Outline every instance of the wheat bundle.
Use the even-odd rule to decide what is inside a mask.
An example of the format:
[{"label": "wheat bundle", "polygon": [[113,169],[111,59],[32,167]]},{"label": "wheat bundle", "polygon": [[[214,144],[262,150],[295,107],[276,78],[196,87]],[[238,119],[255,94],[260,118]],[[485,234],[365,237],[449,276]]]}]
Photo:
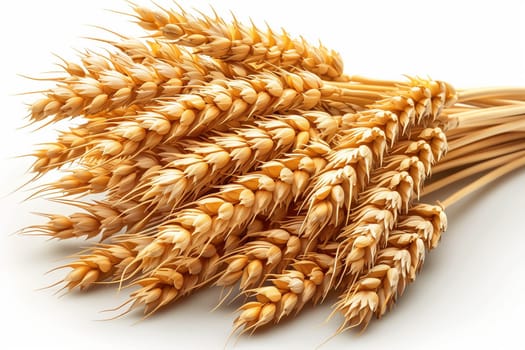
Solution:
[{"label": "wheat bundle", "polygon": [[[81,237],[100,240],[61,267],[70,271],[58,284],[69,290],[103,284],[132,288],[124,313],[140,307],[147,316],[202,287],[215,285],[249,298],[239,309],[233,331],[249,332],[298,312],[308,303],[321,303],[332,292],[340,295],[333,308],[345,317],[337,333],[353,327],[366,327],[373,316],[382,317],[421,269],[426,251],[436,247],[447,224],[445,210],[466,194],[525,164],[525,88],[497,88],[457,90],[445,82],[418,78],[390,81],[343,74],[343,60],[335,51],[271,30],[186,12],[133,6],[133,18],[146,32],[144,37],[104,41],[113,48],[104,54],[82,53],[78,63],[63,61],[64,75],[30,107],[30,122],[45,125],[69,118],[79,122],[33,152],[35,179],[55,170],[66,173],[61,178],[43,186],[36,193],[76,207],[79,211],[69,216],[45,212],[47,223],[27,227],[21,232],[63,239]],[[486,173],[441,203],[425,203],[422,197],[460,180]]]}]

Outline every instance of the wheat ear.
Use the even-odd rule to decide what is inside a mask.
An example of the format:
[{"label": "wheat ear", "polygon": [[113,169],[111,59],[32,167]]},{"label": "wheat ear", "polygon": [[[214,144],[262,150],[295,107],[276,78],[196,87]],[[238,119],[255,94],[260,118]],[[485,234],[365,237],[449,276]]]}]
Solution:
[{"label": "wheat ear", "polygon": [[58,192],[61,196],[66,196],[82,194],[107,192],[108,199],[116,196],[120,196],[127,193],[136,187],[141,177],[147,177],[149,173],[161,167],[163,162],[156,152],[143,152],[130,159],[108,161],[99,165],[100,161],[94,161],[92,165],[88,160],[83,161],[83,167],[75,168],[67,170],[68,174],[62,177],[58,180],[45,185],[38,193],[52,194]]},{"label": "wheat ear", "polygon": [[[110,127],[108,132],[97,135],[102,140],[93,143],[102,149],[102,156],[122,157],[152,148],[162,143],[170,143],[188,136],[197,136],[222,124],[250,119],[255,114],[263,115],[300,109],[309,110],[319,104],[323,93],[321,80],[303,71],[296,74],[284,73],[279,75],[271,73],[261,73],[242,80],[216,79],[189,94],[181,94],[173,97],[156,99],[156,105],[144,107],[142,110],[138,110],[132,120],[124,120]],[[137,132],[130,132],[130,128],[135,128]],[[108,136],[112,137],[108,142],[104,139]]]},{"label": "wheat ear", "polygon": [[132,303],[126,312],[127,312],[139,307],[144,307],[144,313],[146,318],[162,307],[184,296],[189,294],[194,290],[208,283],[211,278],[216,272],[219,265],[219,257],[221,253],[221,247],[211,244],[207,244],[203,249],[202,254],[198,257],[180,257],[168,264],[164,264],[154,269],[154,271],[143,278],[139,278],[130,285],[139,285],[141,288],[131,293],[130,297],[127,303]]},{"label": "wheat ear", "polygon": [[202,59],[177,46],[160,42],[150,42],[148,46],[136,40],[127,44],[134,46],[132,54],[137,55],[139,51],[144,60],[138,62],[128,55],[123,45],[113,44],[122,51],[111,52],[106,58],[100,54],[86,52],[81,57],[82,65],[63,60],[63,66],[66,76],[51,79],[58,82],[57,86],[47,91],[45,97],[31,104],[31,121],[40,121],[54,114],[54,121],[65,118],[111,111],[117,108],[148,104],[154,99],[163,96],[173,96],[183,93],[189,93],[195,87],[219,78],[231,78],[248,72],[236,71],[229,65]]},{"label": "wheat ear", "polygon": [[316,303],[326,295],[330,289],[328,281],[332,280],[334,274],[339,272],[333,270],[335,265],[333,255],[335,251],[330,254],[319,252],[311,252],[290,264],[289,268],[279,273],[267,277],[271,285],[256,288],[252,290],[247,290],[246,294],[254,296],[256,300],[245,303],[238,309],[239,315],[234,321],[233,332],[242,329],[241,333],[253,331],[262,326],[271,322],[278,323],[283,317],[288,316],[295,312],[296,314],[309,302]]},{"label": "wheat ear", "polygon": [[134,251],[144,246],[143,238],[136,236],[132,237],[128,236],[126,241],[122,241],[120,245],[110,244],[111,245],[101,244],[97,245],[88,252],[78,255],[77,259],[58,268],[70,268],[71,270],[65,278],[57,283],[64,283],[64,288],[70,291],[75,288],[86,289],[107,279],[112,279],[114,275],[117,275],[123,272],[125,267],[129,265],[135,255]]},{"label": "wheat ear", "polygon": [[403,292],[408,282],[413,281],[421,267],[425,256],[425,246],[429,249],[434,248],[438,243],[442,233],[446,229],[447,221],[442,207],[433,205],[417,204],[408,210],[407,214],[399,216],[396,228],[389,236],[386,247],[378,251],[376,263],[366,273],[362,274],[356,282],[340,296],[340,300],[334,305],[335,311],[341,311],[345,319],[342,325],[337,331],[339,333],[353,327],[366,327],[374,314],[379,318],[388,310]]},{"label": "wheat ear", "polygon": [[203,15],[201,18],[197,18],[182,10],[178,13],[170,10],[154,11],[141,7],[133,7],[139,25],[148,30],[153,30],[158,36],[177,41],[178,44],[195,48],[195,52],[219,59],[226,62],[239,62],[251,67],[259,69],[279,67],[289,69],[296,67],[310,71],[326,80],[345,80],[343,73],[343,61],[338,54],[323,47],[313,47],[304,40],[293,39],[284,31],[280,35],[274,33],[269,26],[265,32],[253,25],[246,27],[235,20],[231,24],[227,24],[219,17],[211,18]]},{"label": "wheat ear", "polygon": [[425,179],[430,173],[432,164],[443,157],[446,151],[446,137],[440,128],[430,128],[422,131],[415,141],[406,141],[400,144],[385,160],[384,167],[372,172],[370,184],[359,196],[356,206],[349,219],[351,223],[343,229],[339,235],[340,244],[338,253],[343,257],[344,265],[344,275],[356,276],[364,269],[374,265],[376,253],[388,238],[390,232],[395,226],[398,214],[409,209],[411,201],[418,197]]}]

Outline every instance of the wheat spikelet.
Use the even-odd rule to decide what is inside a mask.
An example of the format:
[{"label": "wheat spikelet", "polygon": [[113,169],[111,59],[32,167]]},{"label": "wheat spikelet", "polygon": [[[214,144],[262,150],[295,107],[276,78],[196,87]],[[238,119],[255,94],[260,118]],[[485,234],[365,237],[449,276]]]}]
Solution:
[{"label": "wheat spikelet", "polygon": [[[257,240],[252,240],[242,246],[231,252],[231,254],[223,258],[226,264],[226,268],[220,272],[217,280],[214,284],[218,286],[232,286],[240,281],[240,288],[243,290],[258,286],[266,275],[275,271],[279,271],[285,263],[300,253],[301,243],[298,237],[290,235],[286,230],[279,229],[275,229],[270,232],[261,232],[260,235],[263,239]],[[272,234],[271,238],[267,237]]]},{"label": "wheat spikelet", "polygon": [[[123,214],[114,209],[113,215],[100,219],[102,211],[98,211],[91,216],[100,221],[100,227],[97,233],[102,232],[104,239],[109,236],[108,232],[102,230],[103,226],[113,225],[114,231],[119,231],[127,227],[127,233],[112,237],[112,243],[97,244],[90,248],[85,250],[78,254],[75,260],[60,267],[72,269],[65,278],[55,284],[65,283],[64,288],[71,290],[77,287],[83,289],[99,282],[108,280],[115,284],[133,277],[137,270],[141,270],[145,273],[156,270],[166,260],[161,252],[154,250],[151,244],[154,238],[146,233],[148,228],[157,228],[166,213],[159,213],[158,217],[148,225],[137,225],[137,221],[143,221],[144,214],[130,218],[120,218]],[[58,229],[68,228],[73,219],[69,217],[59,217],[47,225],[46,235],[51,233],[52,229],[55,235],[59,233]],[[81,283],[87,273],[91,276]],[[139,254],[143,254],[140,261],[136,258]],[[70,238],[72,232],[68,231],[69,236],[64,238]],[[172,243],[176,246],[177,242],[173,239]]]},{"label": "wheat spikelet", "polygon": [[148,30],[156,31],[157,35],[168,39],[175,40],[178,44],[195,48],[196,52],[228,62],[241,62],[250,67],[254,67],[258,69],[278,67],[289,68],[299,67],[312,72],[327,80],[344,80],[342,59],[338,54],[323,47],[313,47],[303,40],[292,39],[284,30],[281,35],[276,34],[269,28],[264,32],[252,24],[249,28],[234,20],[231,24],[226,24],[220,17],[211,18],[203,15],[202,18],[197,18],[182,10],[180,13],[165,10],[157,12],[141,7],[133,7],[139,25]]},{"label": "wheat spikelet", "polygon": [[[87,75],[73,76],[61,79],[57,87],[47,92],[46,97],[35,102],[31,107],[31,117],[33,121],[39,121],[54,114],[54,121],[83,114],[92,114],[103,111],[109,111],[113,109],[151,99],[158,95],[159,85],[166,84],[161,89],[171,90],[171,94],[178,92],[182,84],[179,79],[174,80],[174,76],[168,77],[160,76],[157,70],[150,67],[131,62],[125,62],[129,66],[124,66],[125,60],[121,58],[112,68],[109,64],[97,77]],[[106,62],[113,62],[117,57],[113,57]],[[123,71],[128,71],[129,76],[121,73]],[[114,67],[120,63],[122,67]]]},{"label": "wheat spikelet", "polygon": [[71,162],[79,157],[83,156],[85,152],[86,137],[89,133],[88,128],[93,124],[88,122],[76,128],[61,132],[56,142],[41,144],[39,149],[37,149],[30,155],[36,158],[32,166],[32,171],[39,174],[43,174],[52,169],[60,167],[69,162]]},{"label": "wheat spikelet", "polygon": [[[138,114],[134,111],[125,115],[118,115],[119,121],[102,118],[91,118],[86,122],[77,127],[66,132],[62,132],[55,143],[46,145],[43,149],[37,151],[33,154],[37,159],[33,171],[42,173],[49,170],[77,160],[92,162],[106,163],[123,158],[129,158],[145,152],[153,150],[160,145],[163,138],[170,130],[171,126],[170,122],[161,115],[149,115],[145,113]],[[49,152],[53,152],[50,158]]]},{"label": "wheat spikelet", "polygon": [[[72,162],[80,160],[92,165],[106,155],[105,161],[108,154],[117,154],[123,150],[122,145],[117,141],[123,137],[109,133],[107,129],[111,128],[112,120],[116,120],[125,118],[130,115],[137,115],[134,108],[125,109],[119,108],[107,113],[105,112],[85,116],[87,120],[79,125],[60,132],[55,142],[51,142],[39,145],[41,147],[30,155],[36,158],[32,171],[41,175],[52,169],[58,168]],[[143,139],[145,135],[141,131],[133,127],[128,130],[120,132],[126,137]]]},{"label": "wheat spikelet", "polygon": [[[75,213],[68,216],[53,214],[41,214],[49,219],[48,223],[41,225],[36,225],[30,226],[24,229],[24,232],[31,232],[33,235],[35,232],[59,239],[63,239],[86,236],[86,238],[91,238],[98,235],[101,230],[101,225],[100,218],[88,213]],[[113,230],[107,230],[111,234]],[[117,223],[116,226],[122,226]]]},{"label": "wheat spikelet", "polygon": [[114,210],[109,205],[105,205],[101,203],[97,203],[96,205],[91,207],[88,213],[78,212],[68,216],[52,214],[41,214],[49,219],[48,223],[41,225],[35,225],[25,228],[24,232],[34,234],[35,232],[59,239],[64,239],[76,237],[81,237],[92,238],[103,232],[103,239],[119,231],[124,225],[119,217],[119,213]]}]

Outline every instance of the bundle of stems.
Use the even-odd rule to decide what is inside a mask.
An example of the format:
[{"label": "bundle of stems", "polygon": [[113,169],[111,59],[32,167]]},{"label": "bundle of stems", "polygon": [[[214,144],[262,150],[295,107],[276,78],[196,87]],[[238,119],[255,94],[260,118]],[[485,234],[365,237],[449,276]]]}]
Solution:
[{"label": "bundle of stems", "polygon": [[[280,32],[203,15],[195,16],[183,10],[151,9],[134,6],[132,17],[147,33],[142,39],[119,36],[117,41],[104,40],[112,48],[103,54],[86,51],[77,63],[62,61],[63,75],[52,80],[57,84],[30,106],[30,122],[44,126],[66,119],[75,119],[74,126],[60,132],[56,140],[39,146],[34,152],[34,180],[52,171],[65,172],[62,178],[39,187],[35,194],[76,207],[79,211],[70,215],[44,213],[47,222],[25,228],[21,232],[60,239],[79,238],[94,239],[91,246],[63,266],[70,271],[58,283],[69,291],[104,284],[131,289],[129,301],[122,305],[123,314],[140,307],[147,316],[200,288],[215,285],[227,290],[225,300],[233,293],[247,297],[234,322],[234,330],[244,334],[298,312],[307,304],[321,303],[332,292],[340,296],[333,309],[343,314],[344,321],[337,333],[353,327],[366,327],[371,319],[385,314],[421,269],[426,252],[436,247],[447,225],[445,210],[473,191],[525,164],[525,88],[509,87],[456,90],[448,83],[420,78],[392,81],[343,74],[343,60],[336,52]],[[466,179],[469,185],[437,203],[427,203],[424,196]]]}]

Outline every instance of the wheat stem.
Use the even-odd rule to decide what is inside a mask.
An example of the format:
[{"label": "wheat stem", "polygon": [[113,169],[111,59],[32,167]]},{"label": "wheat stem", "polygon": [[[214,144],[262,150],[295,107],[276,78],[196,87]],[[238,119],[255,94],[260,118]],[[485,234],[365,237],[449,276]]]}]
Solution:
[{"label": "wheat stem", "polygon": [[496,98],[500,98],[525,101],[525,89],[521,87],[490,87],[486,88],[475,88],[463,90],[458,90],[458,101],[461,103],[469,102],[473,100],[478,100]]},{"label": "wheat stem", "polygon": [[[471,193],[481,188],[503,176],[521,167],[525,166],[525,152],[518,152],[520,153],[515,153],[513,159],[508,163],[499,166],[494,170],[485,175],[473,182],[464,187],[463,188],[447,198],[442,202],[443,206],[447,208],[460,200]],[[504,157],[500,157],[499,159]]]},{"label": "wheat stem", "polygon": [[491,169],[502,166],[508,162],[512,162],[521,158],[525,155],[525,151],[520,151],[513,153],[509,154],[495,158],[489,160],[470,167],[461,171],[455,173],[437,181],[431,183],[424,188],[422,195],[425,196],[430,194],[451,184],[474,175],[478,174]]},{"label": "wheat stem", "polygon": [[[480,147],[476,142],[476,151],[468,153],[463,152],[460,156],[454,159],[449,159],[449,153],[445,162],[442,162],[433,167],[433,174],[435,175],[451,169],[465,166],[471,164],[480,162],[514,153],[520,151],[525,150],[525,144],[523,141],[524,135],[518,135],[518,140],[501,145],[499,144],[493,147]],[[486,142],[490,145],[492,143]]]}]

